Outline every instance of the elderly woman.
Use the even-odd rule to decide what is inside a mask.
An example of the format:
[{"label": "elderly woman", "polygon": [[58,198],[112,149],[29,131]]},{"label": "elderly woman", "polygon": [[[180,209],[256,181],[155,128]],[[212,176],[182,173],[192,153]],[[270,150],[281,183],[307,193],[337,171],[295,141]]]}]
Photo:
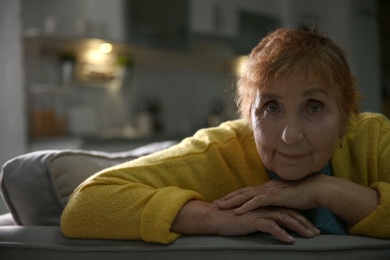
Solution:
[{"label": "elderly woman", "polygon": [[270,234],[288,244],[294,241],[288,230],[308,238],[322,233],[363,235],[390,239],[390,121],[380,114],[358,113],[358,95],[353,77],[342,50],[328,37],[314,30],[306,31],[279,29],[267,36],[255,47],[250,55],[246,71],[238,83],[237,100],[243,119],[224,123],[218,127],[200,130],[192,137],[169,149],[104,170],[91,177],[75,190],[62,216],[62,229],[65,236],[78,238],[134,239],[164,243],[170,243],[183,234],[213,234],[227,236],[243,235],[259,231]]}]

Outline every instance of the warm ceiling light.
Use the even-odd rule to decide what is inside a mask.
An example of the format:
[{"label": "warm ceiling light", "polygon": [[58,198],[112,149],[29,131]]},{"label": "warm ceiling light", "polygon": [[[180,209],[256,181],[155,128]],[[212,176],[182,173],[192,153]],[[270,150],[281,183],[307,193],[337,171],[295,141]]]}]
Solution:
[{"label": "warm ceiling light", "polygon": [[112,63],[114,59],[115,60],[116,60],[115,56],[110,55],[97,51],[92,50],[86,52],[81,56],[83,61],[94,63]]},{"label": "warm ceiling light", "polygon": [[107,54],[111,52],[113,48],[112,44],[108,43],[101,43],[99,46],[99,51],[103,53],[106,53]]}]

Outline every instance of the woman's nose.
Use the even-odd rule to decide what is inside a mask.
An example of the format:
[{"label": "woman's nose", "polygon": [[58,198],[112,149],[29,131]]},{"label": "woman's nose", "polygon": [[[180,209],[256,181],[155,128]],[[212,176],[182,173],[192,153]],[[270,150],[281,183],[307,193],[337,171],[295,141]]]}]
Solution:
[{"label": "woman's nose", "polygon": [[282,135],[282,140],[287,144],[293,144],[302,141],[304,137],[304,134],[301,128],[297,123],[288,123],[290,124],[286,124],[283,130]]}]

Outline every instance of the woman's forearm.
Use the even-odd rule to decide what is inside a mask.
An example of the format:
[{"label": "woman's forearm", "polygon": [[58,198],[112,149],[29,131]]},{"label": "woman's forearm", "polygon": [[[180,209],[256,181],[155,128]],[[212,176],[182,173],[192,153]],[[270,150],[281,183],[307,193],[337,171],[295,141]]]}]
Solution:
[{"label": "woman's forearm", "polygon": [[342,218],[351,225],[354,225],[374,211],[379,202],[379,195],[377,191],[360,185],[347,180],[335,177],[331,177],[325,176],[323,183],[319,187],[317,200],[321,206],[325,207]]}]

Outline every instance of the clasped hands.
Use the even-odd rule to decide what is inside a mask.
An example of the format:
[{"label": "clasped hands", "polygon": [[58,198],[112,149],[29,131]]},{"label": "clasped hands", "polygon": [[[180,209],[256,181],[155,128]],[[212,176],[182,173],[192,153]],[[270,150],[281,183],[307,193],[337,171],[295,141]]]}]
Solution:
[{"label": "clasped hands", "polygon": [[[300,236],[309,238],[320,234],[320,231],[307,219],[300,213],[296,210],[310,209],[319,207],[318,198],[319,183],[323,177],[319,175],[317,176],[311,176],[298,181],[294,181],[272,180],[260,186],[256,186],[246,187],[233,192],[220,199],[212,203],[221,211],[229,211],[239,217],[228,227],[220,227],[218,233],[229,235],[234,235],[234,224],[243,225],[241,228],[250,230],[268,233],[286,243],[292,243],[295,239],[284,229],[286,228],[300,235]],[[250,226],[245,227],[245,222]],[[237,219],[244,220],[242,222]]]},{"label": "clasped hands", "polygon": [[229,236],[246,235],[257,231],[268,233],[286,243],[291,243],[295,240],[286,230],[290,230],[303,237],[309,238],[320,234],[319,230],[297,210],[313,209],[321,206],[326,208],[343,219],[351,226],[357,223],[374,211],[379,203],[380,194],[375,190],[368,188],[344,179],[320,174],[315,174],[296,181],[272,180],[262,185],[242,188],[227,195],[211,203],[199,200],[191,200],[184,205],[176,217],[171,227],[171,231],[183,234],[211,234]]}]

